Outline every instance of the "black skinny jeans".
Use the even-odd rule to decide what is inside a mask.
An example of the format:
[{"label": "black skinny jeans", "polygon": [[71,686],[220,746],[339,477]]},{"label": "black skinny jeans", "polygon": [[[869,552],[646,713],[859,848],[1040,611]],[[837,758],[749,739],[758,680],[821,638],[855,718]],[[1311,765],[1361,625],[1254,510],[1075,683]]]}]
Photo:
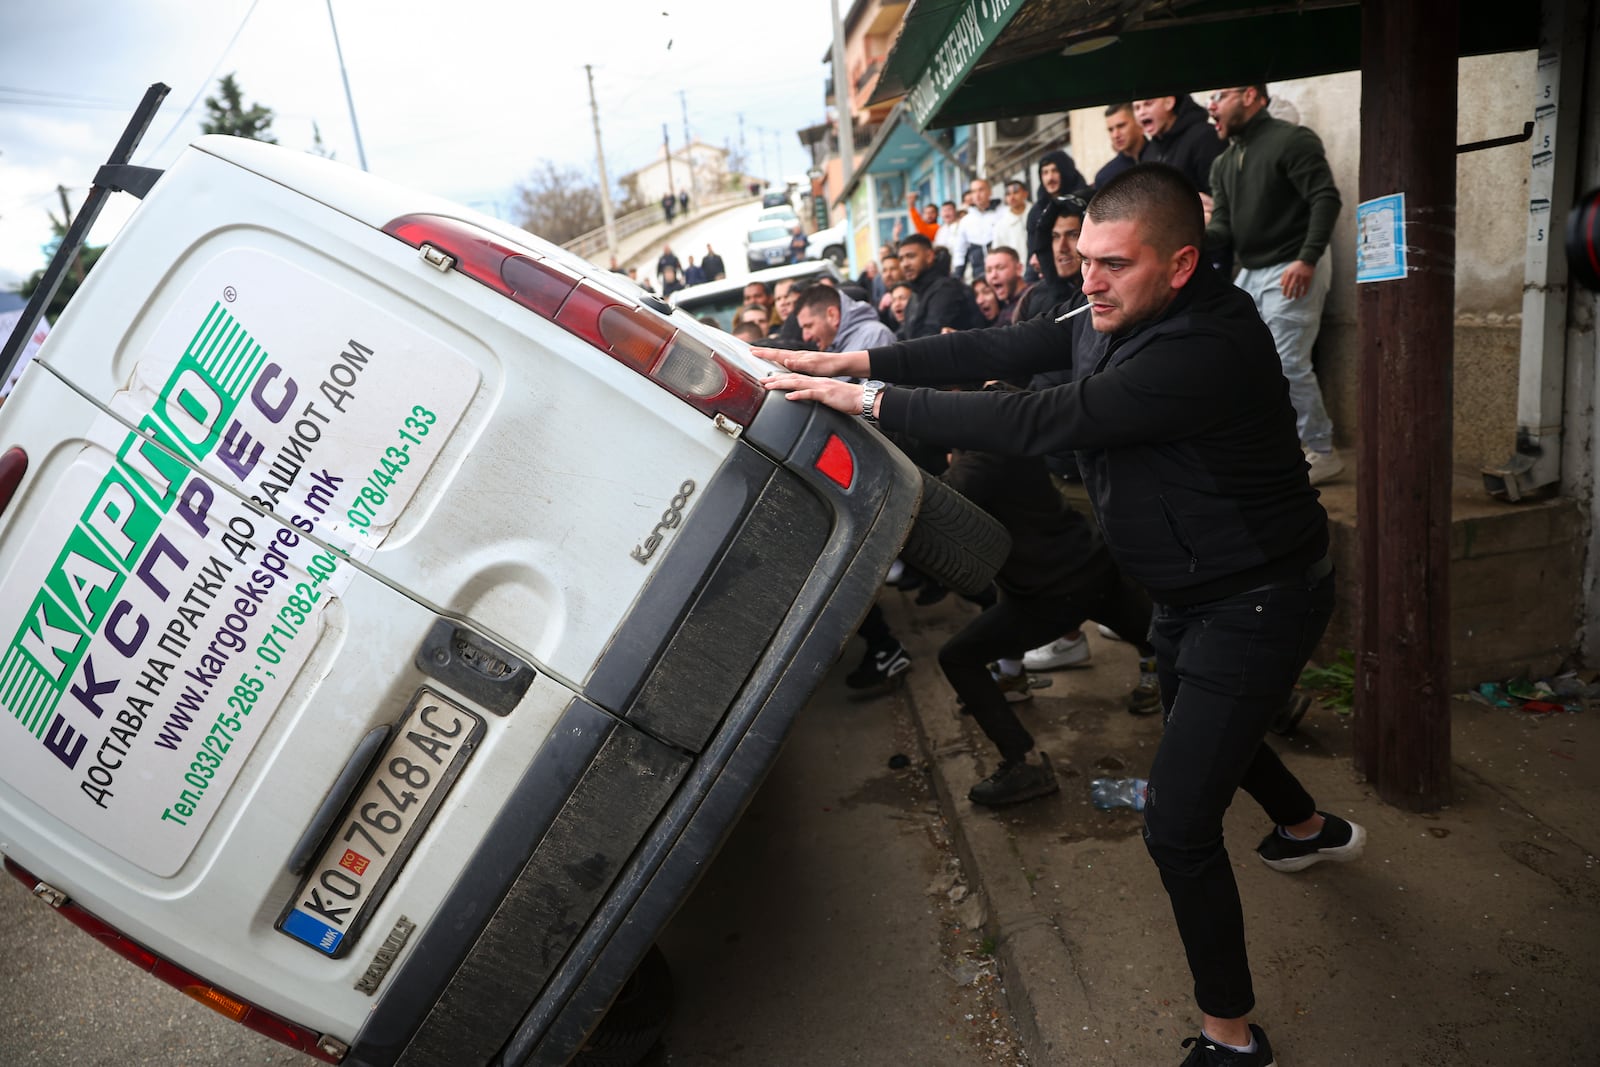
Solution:
[{"label": "black skinny jeans", "polygon": [[987,669],[987,664],[999,658],[1020,658],[1023,653],[1080,627],[1087,620],[1094,620],[1127,637],[1144,657],[1153,654],[1144,637],[1150,625],[1151,603],[1143,590],[1124,579],[1114,567],[1108,566],[1091,577],[1081,591],[1068,596],[1036,598],[1018,597],[1002,592],[997,603],[978,616],[939,650],[939,664],[964,705],[1007,762],[1019,760],[1034,747],[1034,740],[1021,723]]},{"label": "black skinny jeans", "polygon": [[1316,813],[1313,799],[1263,740],[1275,713],[1283,706],[1331,616],[1335,591],[1331,574],[1310,585],[1304,581],[1277,584],[1210,603],[1186,607],[1157,606],[1152,630],[1166,724],[1149,776],[1144,839],[1166,888],[1194,979],[1196,1000],[1202,1012],[1227,1019],[1246,1015],[1254,1006],[1240,899],[1223,838],[1222,818],[1237,789],[1243,788],[1277,825],[1294,825]]}]

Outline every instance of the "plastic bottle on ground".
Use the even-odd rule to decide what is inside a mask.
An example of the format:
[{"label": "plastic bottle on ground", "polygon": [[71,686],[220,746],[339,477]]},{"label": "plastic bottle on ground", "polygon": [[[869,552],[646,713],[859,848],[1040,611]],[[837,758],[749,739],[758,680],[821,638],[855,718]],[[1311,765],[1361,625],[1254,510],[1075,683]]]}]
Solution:
[{"label": "plastic bottle on ground", "polygon": [[1144,810],[1146,800],[1147,780],[1140,778],[1112,779],[1108,778],[1096,778],[1091,783],[1091,799],[1095,807],[1101,810],[1108,810],[1125,807],[1140,811]]}]

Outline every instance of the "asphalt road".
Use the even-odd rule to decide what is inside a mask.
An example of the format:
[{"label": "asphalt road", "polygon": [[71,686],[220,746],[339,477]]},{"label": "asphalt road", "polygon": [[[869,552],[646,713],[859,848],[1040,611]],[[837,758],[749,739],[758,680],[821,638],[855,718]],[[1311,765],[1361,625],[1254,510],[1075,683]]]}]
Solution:
[{"label": "asphalt road", "polygon": [[[678,1009],[654,1062],[718,1067],[906,1063],[923,1067],[1023,1062],[977,924],[922,769],[889,769],[891,755],[916,752],[906,711],[895,696],[850,703],[836,670],[801,718],[782,757],[700,885],[660,940],[675,973]],[[314,1062],[231,1023],[131,966],[50,912],[12,878],[0,879],[0,992],[7,1006],[0,1018],[0,1063],[10,1067],[273,1067]]]}]

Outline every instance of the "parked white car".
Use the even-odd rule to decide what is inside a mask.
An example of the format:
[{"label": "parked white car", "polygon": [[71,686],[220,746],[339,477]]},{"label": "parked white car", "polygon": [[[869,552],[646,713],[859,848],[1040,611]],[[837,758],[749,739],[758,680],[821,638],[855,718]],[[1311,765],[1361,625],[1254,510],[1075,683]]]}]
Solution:
[{"label": "parked white car", "polygon": [[842,222],[832,227],[812,233],[808,238],[808,258],[828,260],[841,270],[845,268],[847,261],[847,225]]},{"label": "parked white car", "polygon": [[[357,1065],[564,1064],[575,1055],[697,878],[775,757],[792,719],[855,629],[917,517],[925,480],[865,423],[763,392],[750,350],[628,283],[510,225],[329,161],[246,140],[204,137],[162,175],[88,277],[0,412],[0,808],[4,862],[42,901],[145,969],[246,1024],[324,1061]],[[957,587],[984,583],[1005,546],[995,541],[986,562],[936,574]]]}]

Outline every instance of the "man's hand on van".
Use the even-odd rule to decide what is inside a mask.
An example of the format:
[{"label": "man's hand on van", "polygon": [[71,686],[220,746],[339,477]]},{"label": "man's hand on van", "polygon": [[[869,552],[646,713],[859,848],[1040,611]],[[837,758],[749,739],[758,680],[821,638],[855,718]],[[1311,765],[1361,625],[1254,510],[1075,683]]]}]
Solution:
[{"label": "man's hand on van", "polygon": [[805,375],[867,377],[870,370],[870,360],[867,352],[863,350],[840,353],[820,353],[778,349],[754,348],[752,352],[760,358]]},{"label": "man's hand on van", "polygon": [[862,400],[863,386],[829,377],[816,377],[792,373],[772,376],[763,380],[763,385],[769,390],[779,390],[787,392],[789,400],[811,400],[848,415],[860,415],[862,411]]}]

